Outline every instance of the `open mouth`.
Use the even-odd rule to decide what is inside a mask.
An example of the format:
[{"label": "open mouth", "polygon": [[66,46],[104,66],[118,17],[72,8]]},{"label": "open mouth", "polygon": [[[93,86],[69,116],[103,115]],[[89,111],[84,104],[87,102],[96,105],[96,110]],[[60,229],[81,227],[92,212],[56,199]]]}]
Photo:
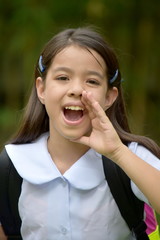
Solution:
[{"label": "open mouth", "polygon": [[84,109],[82,107],[78,106],[66,106],[64,109],[64,115],[66,119],[67,120],[73,122],[80,120],[83,116],[83,113]]}]

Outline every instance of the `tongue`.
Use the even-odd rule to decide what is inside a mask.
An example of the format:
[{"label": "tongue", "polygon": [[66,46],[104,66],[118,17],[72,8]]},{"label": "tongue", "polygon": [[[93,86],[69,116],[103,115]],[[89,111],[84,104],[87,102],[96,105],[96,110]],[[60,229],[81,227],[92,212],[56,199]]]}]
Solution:
[{"label": "tongue", "polygon": [[67,120],[72,121],[76,121],[80,119],[83,115],[83,112],[80,110],[75,110],[65,109],[64,112],[64,114]]}]

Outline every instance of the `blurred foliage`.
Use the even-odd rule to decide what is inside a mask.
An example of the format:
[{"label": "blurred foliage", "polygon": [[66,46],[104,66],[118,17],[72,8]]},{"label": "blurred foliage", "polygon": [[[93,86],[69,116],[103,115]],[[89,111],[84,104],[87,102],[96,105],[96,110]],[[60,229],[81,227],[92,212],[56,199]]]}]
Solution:
[{"label": "blurred foliage", "polygon": [[18,127],[21,114],[27,100],[33,79],[33,69],[41,50],[46,42],[56,33],[64,28],[93,25],[97,26],[108,41],[115,49],[118,56],[124,81],[123,84],[131,127],[134,132],[138,134],[142,134],[153,138],[160,145],[160,112],[159,108],[160,100],[160,82],[159,77],[160,49],[159,45],[160,41],[160,13],[160,0],[114,0],[50,0],[16,0],[12,1],[8,0],[0,0],[0,54],[1,58],[0,65],[0,149]]},{"label": "blurred foliage", "polygon": [[35,63],[44,44],[57,32],[67,27],[74,27],[90,25],[94,25],[100,28],[101,32],[116,50],[118,56],[124,81],[123,85],[128,108],[131,127],[135,133],[149,136],[160,143],[160,113],[159,109],[160,99],[159,69],[160,57],[160,49],[159,45],[160,41],[160,16],[159,12],[160,8],[160,0],[128,0],[118,0],[114,1],[110,0],[44,0],[16,0],[12,1],[8,0],[0,0],[0,54],[1,58],[0,71],[0,143],[2,146],[19,125],[19,119],[21,115],[21,110],[24,106],[33,80],[33,71]]}]

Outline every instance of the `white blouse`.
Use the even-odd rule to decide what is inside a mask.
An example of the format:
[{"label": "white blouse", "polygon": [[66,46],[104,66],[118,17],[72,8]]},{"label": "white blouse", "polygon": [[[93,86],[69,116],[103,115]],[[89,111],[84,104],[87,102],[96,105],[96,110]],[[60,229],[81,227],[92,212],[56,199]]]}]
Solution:
[{"label": "white blouse", "polygon": [[[125,222],[121,216],[117,206],[112,196],[104,175],[102,159],[100,154],[91,149],[85,154],[62,175],[57,168],[47,149],[47,142],[48,134],[44,134],[35,142],[30,144],[14,145],[12,144],[6,145],[7,152],[19,174],[23,178],[22,189],[19,201],[19,211],[22,222],[21,233],[24,240],[113,240],[132,240],[135,238],[131,234]],[[160,170],[160,161],[150,151],[134,142],[129,145],[130,150],[150,164]],[[147,200],[133,182],[131,184],[134,194],[139,198],[147,202]]]}]

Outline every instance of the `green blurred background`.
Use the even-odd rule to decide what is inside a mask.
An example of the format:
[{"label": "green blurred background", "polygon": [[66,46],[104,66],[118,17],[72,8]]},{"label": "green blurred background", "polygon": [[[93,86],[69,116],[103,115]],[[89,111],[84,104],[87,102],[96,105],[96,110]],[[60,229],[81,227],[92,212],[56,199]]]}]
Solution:
[{"label": "green blurred background", "polygon": [[57,32],[67,27],[74,27],[90,25],[94,25],[101,29],[102,33],[114,48],[118,56],[124,81],[123,83],[128,110],[129,118],[132,130],[136,133],[149,136],[160,143],[160,112],[159,108],[160,100],[160,79],[159,74],[160,66],[160,0],[154,0],[80,0],[16,0],[12,1],[8,0],[0,0],[0,54],[1,58],[0,63],[0,146],[2,147],[4,143],[11,135],[15,130],[19,124],[19,119],[23,108],[27,99],[33,78],[33,70],[35,63],[44,44]]},{"label": "green blurred background", "polygon": [[160,145],[160,112],[159,108],[160,100],[160,19],[160,0],[74,0],[13,0],[1,0],[0,3],[0,149],[18,127],[21,114],[27,100],[33,79],[33,71],[35,63],[44,44],[56,33],[64,28],[81,26],[94,25],[101,29],[102,33],[114,48],[118,56],[124,81],[123,84],[131,128],[135,133],[145,135],[153,138]]}]

